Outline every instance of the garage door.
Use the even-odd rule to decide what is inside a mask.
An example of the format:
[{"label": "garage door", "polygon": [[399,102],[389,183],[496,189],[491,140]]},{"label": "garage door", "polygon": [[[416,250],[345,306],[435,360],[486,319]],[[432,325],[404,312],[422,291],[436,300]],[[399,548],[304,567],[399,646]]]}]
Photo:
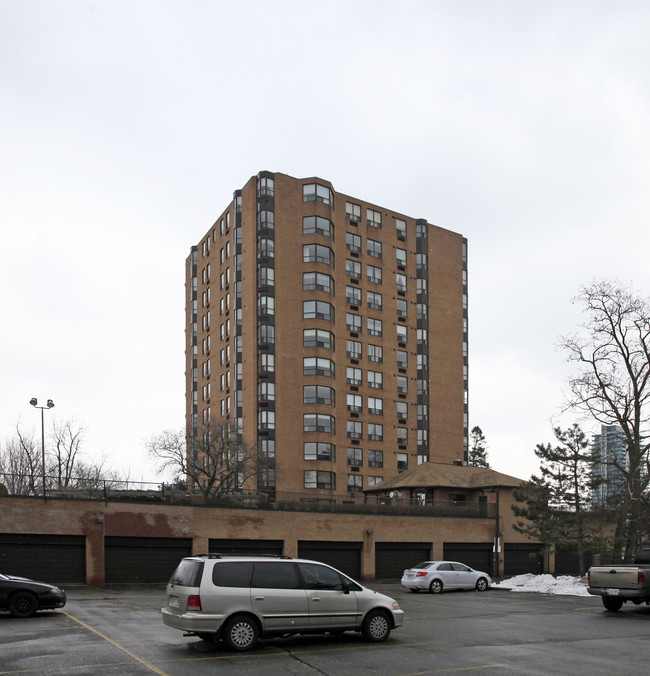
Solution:
[{"label": "garage door", "polygon": [[362,543],[358,542],[301,541],[298,541],[298,557],[310,559],[323,562],[338,569],[347,575],[355,579],[359,579],[361,574],[361,553]]},{"label": "garage door", "polygon": [[149,538],[127,537],[105,537],[105,579],[107,583],[163,583],[167,582],[183,557],[191,555],[192,540],[188,538]]},{"label": "garage door", "polygon": [[55,535],[0,534],[0,572],[31,578],[55,584],[77,583],[86,584],[85,550],[85,536]]},{"label": "garage door", "polygon": [[543,546],[539,544],[506,544],[504,550],[504,574],[507,576],[513,576],[527,573],[540,574],[543,572]]},{"label": "garage door", "polygon": [[487,573],[492,576],[493,574],[493,543],[444,543],[443,550],[443,555],[444,559],[463,563],[473,568]]},{"label": "garage door", "polygon": [[212,553],[233,554],[250,555],[282,555],[283,551],[283,540],[263,540],[241,539],[209,539],[209,551]]},{"label": "garage door", "polygon": [[395,542],[378,542],[375,546],[375,578],[385,580],[400,580],[404,570],[420,562],[430,560],[431,550],[431,543]]},{"label": "garage door", "polygon": [[593,557],[590,555],[584,555],[584,559],[583,563],[584,569],[580,571],[579,558],[577,551],[573,550],[557,550],[555,554],[555,575],[570,575],[575,576],[580,575],[584,575],[588,569],[592,565]]}]

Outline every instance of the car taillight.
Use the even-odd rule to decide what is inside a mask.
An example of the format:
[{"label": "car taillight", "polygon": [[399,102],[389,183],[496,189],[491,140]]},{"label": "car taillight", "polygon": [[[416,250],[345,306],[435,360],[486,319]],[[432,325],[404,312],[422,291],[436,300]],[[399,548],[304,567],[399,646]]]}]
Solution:
[{"label": "car taillight", "polygon": [[189,595],[187,603],[187,611],[202,611],[200,596],[198,595]]},{"label": "car taillight", "polygon": [[645,575],[643,571],[639,570],[638,573],[638,584],[641,585],[645,584]]},{"label": "car taillight", "polygon": [[427,575],[427,571],[421,570],[416,573],[416,577],[426,576]]}]

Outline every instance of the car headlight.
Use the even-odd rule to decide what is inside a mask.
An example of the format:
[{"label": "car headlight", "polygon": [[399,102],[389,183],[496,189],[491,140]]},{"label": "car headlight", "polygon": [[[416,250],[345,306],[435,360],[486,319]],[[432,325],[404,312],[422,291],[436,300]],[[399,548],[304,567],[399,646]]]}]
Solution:
[{"label": "car headlight", "polygon": [[399,610],[399,604],[395,601],[393,601],[392,606],[393,610]]}]

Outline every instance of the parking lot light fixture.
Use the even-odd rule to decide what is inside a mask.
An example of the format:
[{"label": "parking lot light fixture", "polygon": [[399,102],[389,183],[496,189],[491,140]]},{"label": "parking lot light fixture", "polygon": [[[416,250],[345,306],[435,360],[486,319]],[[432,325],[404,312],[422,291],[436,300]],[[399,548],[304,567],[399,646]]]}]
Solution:
[{"label": "parking lot light fixture", "polygon": [[42,488],[44,502],[46,499],[46,477],[45,454],[44,431],[44,410],[48,410],[54,407],[54,403],[52,399],[48,399],[46,406],[38,406],[38,399],[34,397],[30,400],[30,404],[34,407],[41,410],[42,436],[42,479],[43,483]]}]

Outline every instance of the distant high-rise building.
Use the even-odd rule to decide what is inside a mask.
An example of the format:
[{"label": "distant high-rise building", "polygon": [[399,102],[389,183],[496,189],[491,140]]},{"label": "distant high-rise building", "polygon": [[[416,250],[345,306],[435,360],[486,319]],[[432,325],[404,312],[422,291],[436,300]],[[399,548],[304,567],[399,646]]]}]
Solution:
[{"label": "distant high-rise building", "polygon": [[232,421],[233,429],[258,448],[257,486],[243,486],[263,491],[300,494],[322,500],[335,493],[355,494],[423,461],[451,463],[468,459],[468,367],[467,244],[464,236],[363,200],[336,192],[329,181],[318,178],[296,179],[285,174],[263,171],[249,180],[191,252],[186,265],[187,438],[196,439],[201,426],[217,419]]},{"label": "distant high-rise building", "polygon": [[600,434],[593,435],[591,447],[595,457],[599,460],[594,466],[593,472],[597,485],[592,492],[592,500],[595,505],[605,506],[612,505],[614,501],[618,500],[625,485],[625,478],[620,468],[627,469],[628,464],[625,441],[622,428],[617,425],[602,425]]}]

